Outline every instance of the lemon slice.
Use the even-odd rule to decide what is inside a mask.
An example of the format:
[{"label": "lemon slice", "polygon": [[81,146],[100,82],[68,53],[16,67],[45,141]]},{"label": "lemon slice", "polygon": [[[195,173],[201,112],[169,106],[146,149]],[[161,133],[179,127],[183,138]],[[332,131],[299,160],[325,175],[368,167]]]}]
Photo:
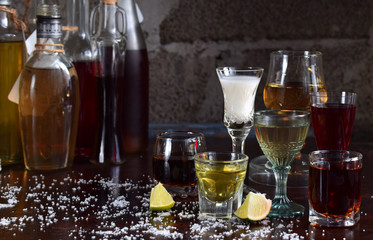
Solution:
[{"label": "lemon slice", "polygon": [[175,203],[172,197],[167,191],[161,183],[160,183],[154,187],[151,191],[150,202],[150,210],[157,211],[161,211],[169,209],[173,207]]},{"label": "lemon slice", "polygon": [[234,214],[238,217],[242,219],[247,219],[253,221],[259,221],[264,219],[269,213],[271,208],[272,202],[271,200],[264,198],[266,197],[262,194],[258,194],[251,192],[250,191],[244,202],[237,210]]}]

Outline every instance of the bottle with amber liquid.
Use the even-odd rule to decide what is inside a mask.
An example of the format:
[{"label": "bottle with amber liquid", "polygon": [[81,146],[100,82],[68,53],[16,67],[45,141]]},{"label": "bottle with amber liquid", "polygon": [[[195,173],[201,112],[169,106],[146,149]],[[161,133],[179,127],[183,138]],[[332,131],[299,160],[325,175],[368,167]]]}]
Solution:
[{"label": "bottle with amber liquid", "polygon": [[95,137],[95,130],[98,125],[98,115],[97,106],[98,102],[97,95],[97,82],[94,76],[94,60],[89,31],[89,0],[67,0],[66,5],[67,10],[66,12],[67,30],[64,39],[65,53],[69,60],[73,62],[79,78],[80,102],[80,106],[78,130],[75,152],[75,159],[88,159],[91,155]]},{"label": "bottle with amber liquid", "polygon": [[127,18],[127,43],[125,63],[125,70],[123,90],[124,104],[121,115],[122,121],[124,124],[123,132],[122,130],[125,151],[129,153],[138,153],[146,150],[148,143],[148,129],[149,93],[149,69],[148,56],[144,37],[138,17],[134,0],[119,0],[117,4],[125,10]]},{"label": "bottle with amber liquid", "polygon": [[[95,78],[98,85],[98,111],[99,117],[98,132],[92,158],[92,163],[107,164],[122,164],[125,160],[124,153],[123,137],[121,133],[125,123],[121,121],[121,110],[124,106],[124,74],[126,43],[126,18],[124,10],[117,6],[117,0],[101,0],[98,6],[92,10],[91,17],[92,44],[95,52]],[[94,25],[97,21],[98,25]],[[122,23],[120,26],[118,22]]]},{"label": "bottle with amber liquid", "polygon": [[37,10],[37,40],[36,49],[26,63],[22,73],[20,84],[19,109],[20,125],[25,165],[26,169],[31,170],[52,170],[65,168],[71,165],[74,155],[79,109],[79,83],[76,71],[72,63],[65,57],[62,43],[62,29],[60,9],[58,5],[39,4]]},{"label": "bottle with amber liquid", "polygon": [[[18,76],[22,69],[24,61],[24,46],[22,36],[22,32],[16,28],[9,13],[5,11],[0,11],[0,93],[0,153],[1,165],[4,166],[22,162],[22,147],[18,124],[18,105],[8,100],[8,95],[17,79]],[[0,6],[5,8],[10,9],[11,1],[9,0],[0,0]]]}]

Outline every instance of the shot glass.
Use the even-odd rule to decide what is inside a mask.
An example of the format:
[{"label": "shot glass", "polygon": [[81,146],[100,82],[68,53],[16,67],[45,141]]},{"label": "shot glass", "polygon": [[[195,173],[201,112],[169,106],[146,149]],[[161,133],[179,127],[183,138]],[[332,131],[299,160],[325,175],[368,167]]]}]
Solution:
[{"label": "shot glass", "polygon": [[362,187],[362,154],[357,152],[338,150],[321,150],[310,153],[309,188],[308,187],[309,201],[309,218],[310,224],[314,226],[341,227],[353,226],[360,220],[360,208],[362,196],[361,185]]},{"label": "shot glass", "polygon": [[153,150],[153,172],[154,178],[157,182],[161,182],[170,193],[174,196],[178,196],[184,198],[190,196],[196,195],[196,187],[197,181],[194,164],[194,155],[200,152],[206,151],[206,146],[205,137],[202,133],[193,131],[173,131],[171,132],[164,132],[156,136],[156,138]]},{"label": "shot glass", "polygon": [[316,92],[311,94],[311,116],[313,129],[318,150],[347,150],[350,142],[355,116],[356,108],[356,102],[357,94],[350,92]]},{"label": "shot glass", "polygon": [[241,153],[237,153],[207,152],[195,154],[194,160],[196,172],[198,180],[198,193],[200,214],[205,217],[226,218],[231,218],[233,214],[242,203],[243,185],[246,173],[248,161],[248,156]]}]

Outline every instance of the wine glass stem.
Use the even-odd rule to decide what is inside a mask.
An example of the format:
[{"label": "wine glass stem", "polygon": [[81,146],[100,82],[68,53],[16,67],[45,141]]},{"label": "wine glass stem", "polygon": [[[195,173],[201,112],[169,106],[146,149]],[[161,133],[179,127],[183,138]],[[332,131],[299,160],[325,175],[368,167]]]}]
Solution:
[{"label": "wine glass stem", "polygon": [[238,153],[244,153],[244,144],[247,137],[250,131],[251,127],[247,128],[237,129],[226,128],[228,129],[228,132],[232,139],[232,151]]},{"label": "wine glass stem", "polygon": [[275,166],[272,168],[275,175],[276,183],[276,191],[275,195],[274,200],[284,203],[286,203],[290,201],[287,196],[287,181],[289,172],[291,167],[289,166]]},{"label": "wine glass stem", "polygon": [[247,136],[240,137],[236,137],[232,136],[232,146],[233,152],[240,153],[244,153],[244,144]]}]

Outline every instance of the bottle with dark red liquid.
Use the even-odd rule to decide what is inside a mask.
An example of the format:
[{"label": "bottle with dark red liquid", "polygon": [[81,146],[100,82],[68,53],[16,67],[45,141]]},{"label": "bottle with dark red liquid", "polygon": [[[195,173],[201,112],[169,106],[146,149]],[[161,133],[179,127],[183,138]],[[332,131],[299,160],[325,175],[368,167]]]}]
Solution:
[{"label": "bottle with dark red liquid", "polygon": [[97,107],[98,103],[97,88],[97,83],[94,77],[94,61],[89,32],[89,0],[81,0],[77,1],[73,0],[68,0],[66,3],[67,12],[66,10],[67,30],[64,38],[66,55],[68,56],[75,66],[79,78],[80,100],[81,104],[79,116],[78,132],[75,153],[75,158],[80,159],[84,158],[88,159],[92,153],[92,148],[94,147],[95,131],[98,125],[98,114]]},{"label": "bottle with dark red liquid", "polygon": [[[126,93],[123,91],[124,87],[124,69],[126,45],[126,18],[124,10],[117,6],[117,0],[101,0],[98,6],[93,9],[90,22],[91,26],[93,47],[95,52],[94,75],[98,85],[98,106],[99,119],[97,136],[92,157],[92,162],[97,163],[109,163],[120,164],[125,161],[124,154],[124,148],[122,130],[125,124],[122,120],[122,110],[124,107],[124,98]],[[98,25],[94,25],[97,21]]]},{"label": "bottle with dark red liquid", "polygon": [[146,150],[148,142],[148,114],[149,102],[148,97],[149,93],[149,73],[148,58],[145,40],[139,21],[134,0],[118,0],[118,6],[122,7],[125,10],[127,18],[127,42],[125,64],[125,70],[123,90],[124,104],[121,115],[121,120],[123,123],[123,128],[122,132],[124,144],[124,148],[126,152],[131,153],[141,152]]}]

